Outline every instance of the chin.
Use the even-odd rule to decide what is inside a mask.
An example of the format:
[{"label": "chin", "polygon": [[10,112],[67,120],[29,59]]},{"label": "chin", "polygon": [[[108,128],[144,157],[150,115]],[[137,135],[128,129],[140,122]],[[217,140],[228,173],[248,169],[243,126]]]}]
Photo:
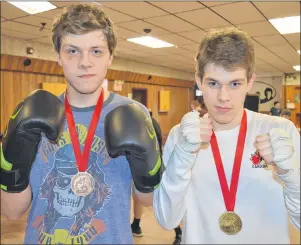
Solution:
[{"label": "chin", "polygon": [[231,119],[219,119],[219,118],[215,121],[218,122],[220,124],[227,124],[231,122],[233,120]]},{"label": "chin", "polygon": [[217,123],[222,124],[226,124],[231,122],[234,118],[232,115],[212,115],[212,116]]},{"label": "chin", "polygon": [[98,78],[86,79],[80,79],[76,77],[71,77],[70,79],[66,79],[69,81],[69,84],[77,93],[82,94],[92,94],[96,92],[102,85],[101,79],[97,77]]},{"label": "chin", "polygon": [[83,94],[92,94],[94,93],[99,89],[100,85],[98,86],[73,86],[73,87],[78,93]]},{"label": "chin", "polygon": [[79,93],[84,94],[91,94],[95,93],[98,89],[99,88],[91,89],[87,88],[89,89],[82,89],[78,90]]}]

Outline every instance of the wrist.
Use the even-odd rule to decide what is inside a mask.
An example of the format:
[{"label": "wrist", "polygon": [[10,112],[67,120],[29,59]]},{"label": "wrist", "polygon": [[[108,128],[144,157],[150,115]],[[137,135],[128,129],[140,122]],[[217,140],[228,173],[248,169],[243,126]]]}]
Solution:
[{"label": "wrist", "polygon": [[280,168],[276,165],[274,165],[274,169],[277,175],[283,175],[288,173],[290,171],[288,170],[282,169]]},{"label": "wrist", "polygon": [[183,151],[188,154],[197,154],[200,148],[200,144],[193,144],[189,143],[182,137],[179,141],[177,145],[178,145],[179,148]]},{"label": "wrist", "polygon": [[191,155],[196,155],[198,153],[199,149],[199,147],[195,147],[187,144],[188,143],[184,143],[180,142],[181,143],[177,144],[177,146],[183,153]]}]

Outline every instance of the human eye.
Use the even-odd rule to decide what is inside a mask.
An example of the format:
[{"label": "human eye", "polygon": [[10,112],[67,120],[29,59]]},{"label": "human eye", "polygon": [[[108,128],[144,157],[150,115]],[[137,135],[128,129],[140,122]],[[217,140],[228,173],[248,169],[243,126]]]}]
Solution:
[{"label": "human eye", "polygon": [[219,87],[219,83],[215,81],[212,81],[208,82],[209,87],[214,88],[218,88]]},{"label": "human eye", "polygon": [[100,56],[102,53],[102,51],[97,49],[95,50],[93,50],[92,53],[97,56]]},{"label": "human eye", "polygon": [[236,88],[240,87],[241,83],[242,82],[234,81],[232,83],[231,81],[230,87],[232,88]]},{"label": "human eye", "polygon": [[73,55],[77,54],[78,51],[77,50],[73,48],[70,48],[67,50],[68,54]]}]

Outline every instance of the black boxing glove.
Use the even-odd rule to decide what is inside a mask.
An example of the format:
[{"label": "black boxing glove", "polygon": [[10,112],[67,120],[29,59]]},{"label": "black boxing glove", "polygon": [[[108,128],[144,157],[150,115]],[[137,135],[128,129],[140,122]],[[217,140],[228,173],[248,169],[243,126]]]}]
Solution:
[{"label": "black boxing glove", "polygon": [[160,153],[155,131],[150,117],[136,104],[121,105],[108,113],[105,119],[105,141],[108,153],[109,153],[110,157],[115,158],[122,155],[126,156],[129,163],[134,183],[137,190],[144,193],[149,193],[153,191],[160,182],[164,167]]},{"label": "black boxing glove", "polygon": [[31,167],[35,159],[42,136],[42,132],[51,141],[56,141],[63,130],[65,118],[64,104],[55,95],[43,90],[35,90],[26,98],[18,104],[9,120],[6,130],[3,137],[1,149],[1,189],[7,192],[18,193],[26,189],[29,183],[29,176]]}]

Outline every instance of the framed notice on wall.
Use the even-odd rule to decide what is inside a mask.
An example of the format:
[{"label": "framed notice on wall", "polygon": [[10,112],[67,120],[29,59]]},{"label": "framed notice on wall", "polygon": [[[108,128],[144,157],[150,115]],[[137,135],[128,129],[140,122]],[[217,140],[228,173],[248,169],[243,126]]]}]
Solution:
[{"label": "framed notice on wall", "polygon": [[158,111],[161,112],[168,112],[170,109],[170,99],[171,101],[170,95],[170,91],[162,90],[160,91],[159,92],[159,107]]},{"label": "framed notice on wall", "polygon": [[286,108],[289,109],[295,109],[295,103],[288,102],[286,105]]},{"label": "framed notice on wall", "polygon": [[123,86],[124,82],[125,81],[120,80],[116,80],[114,81],[113,90],[116,91],[120,91],[118,92],[122,91]]}]

